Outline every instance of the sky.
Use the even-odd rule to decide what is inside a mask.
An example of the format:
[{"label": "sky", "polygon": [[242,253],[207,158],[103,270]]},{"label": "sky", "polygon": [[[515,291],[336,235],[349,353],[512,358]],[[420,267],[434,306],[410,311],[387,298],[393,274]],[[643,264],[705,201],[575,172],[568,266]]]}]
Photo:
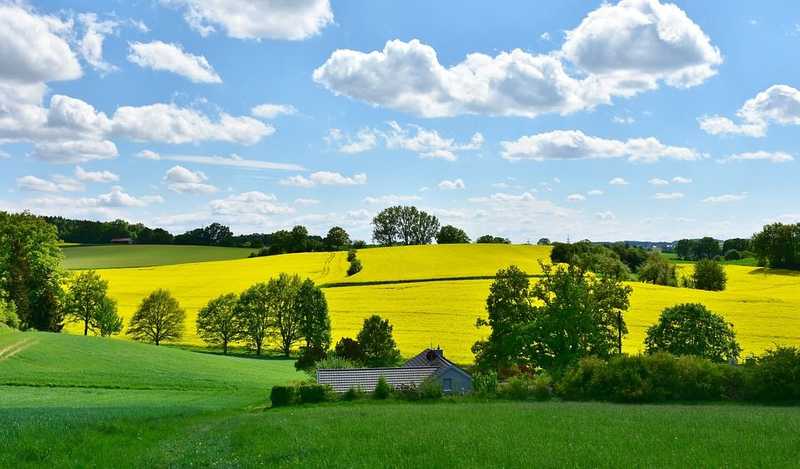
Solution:
[{"label": "sky", "polygon": [[493,233],[520,242],[570,239],[663,241],[708,235],[723,238],[751,235],[768,222],[800,222],[798,171],[800,116],[800,3],[736,1],[660,2],[656,0],[503,2],[462,1],[212,0],[0,1],[0,209],[105,221],[120,218],[177,233],[214,222],[228,224],[236,233],[269,232],[301,224],[317,235],[338,224],[356,239],[371,239],[371,217],[390,205],[415,205],[475,237]]}]

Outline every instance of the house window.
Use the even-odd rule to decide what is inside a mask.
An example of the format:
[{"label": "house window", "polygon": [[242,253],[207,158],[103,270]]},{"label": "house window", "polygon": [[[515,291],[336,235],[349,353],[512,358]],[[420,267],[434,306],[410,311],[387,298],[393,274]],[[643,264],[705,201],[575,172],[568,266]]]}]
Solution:
[{"label": "house window", "polygon": [[443,381],[443,390],[446,391],[451,391],[452,389],[452,379],[450,378],[444,378]]}]

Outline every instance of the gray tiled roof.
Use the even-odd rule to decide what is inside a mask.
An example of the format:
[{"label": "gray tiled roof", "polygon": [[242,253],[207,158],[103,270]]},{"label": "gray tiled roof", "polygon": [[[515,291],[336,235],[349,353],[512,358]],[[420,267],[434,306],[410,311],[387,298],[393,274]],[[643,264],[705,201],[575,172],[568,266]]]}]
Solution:
[{"label": "gray tiled roof", "polygon": [[445,358],[442,349],[426,349],[403,364],[403,367],[432,366],[437,368],[441,368],[455,365]]},{"label": "gray tiled roof", "polygon": [[366,392],[374,391],[380,376],[384,376],[388,384],[394,387],[402,385],[419,385],[427,378],[435,374],[438,368],[433,366],[426,366],[418,367],[413,366],[398,368],[365,368],[343,369],[317,369],[317,383],[331,386],[335,392],[342,393],[352,388],[360,388]]}]

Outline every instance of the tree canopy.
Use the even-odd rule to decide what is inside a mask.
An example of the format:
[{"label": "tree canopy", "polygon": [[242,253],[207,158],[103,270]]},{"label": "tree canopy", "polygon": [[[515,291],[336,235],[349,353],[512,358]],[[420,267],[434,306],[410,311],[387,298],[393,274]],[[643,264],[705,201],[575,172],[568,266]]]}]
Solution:
[{"label": "tree canopy", "polygon": [[177,300],[166,289],[158,289],[150,294],[143,300],[131,319],[127,333],[136,340],[150,342],[160,346],[161,342],[180,339],[183,335],[185,316],[185,312],[180,306]]},{"label": "tree canopy", "polygon": [[401,357],[392,334],[394,328],[387,319],[383,319],[377,315],[373,315],[364,320],[362,328],[358,334],[357,340],[364,358],[365,364],[370,367],[381,367],[394,366],[399,363]]},{"label": "tree canopy", "polygon": [[403,245],[419,245],[431,243],[439,230],[439,222],[437,218],[412,206],[394,206],[383,210],[373,218],[373,239],[379,244],[384,246]]},{"label": "tree canopy", "polygon": [[470,243],[470,239],[466,232],[461,229],[451,225],[444,225],[439,231],[436,236],[436,240],[437,244],[466,244]]},{"label": "tree canopy", "polygon": [[764,226],[763,230],[753,236],[751,247],[761,265],[773,268],[794,269],[800,269],[800,223],[790,224],[776,223]]},{"label": "tree canopy", "polygon": [[115,302],[107,296],[108,282],[103,279],[92,269],[79,274],[72,280],[64,302],[64,310],[66,318],[83,323],[83,332],[85,336],[91,330],[105,336],[120,332],[122,325],[121,320],[117,315]]},{"label": "tree canopy", "polygon": [[238,296],[230,292],[229,294],[221,295],[209,301],[198,313],[196,324],[198,334],[206,343],[222,345],[224,354],[228,354],[228,349],[230,344],[242,338],[243,330],[240,319],[236,314],[236,308],[238,301]]},{"label": "tree canopy", "polygon": [[736,361],[741,350],[736,340],[732,324],[727,323],[723,317],[710,311],[703,304],[680,304],[666,309],[661,313],[658,323],[648,328],[645,343],[648,353],[667,352],[676,355],[694,355],[706,358],[716,362]]}]

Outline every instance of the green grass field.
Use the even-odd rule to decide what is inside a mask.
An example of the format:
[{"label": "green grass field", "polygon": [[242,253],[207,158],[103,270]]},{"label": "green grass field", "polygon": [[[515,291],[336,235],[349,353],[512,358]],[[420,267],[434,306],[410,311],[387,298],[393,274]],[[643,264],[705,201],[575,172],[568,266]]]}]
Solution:
[{"label": "green grass field", "polygon": [[466,400],[422,404],[368,401],[273,409],[266,408],[269,386],[300,378],[288,361],[226,357],[93,337],[39,333],[9,333],[0,333],[0,467],[370,467],[451,467],[455,464],[465,467],[794,467],[800,438],[800,408],[777,408],[728,405],[680,406],[629,406],[584,403],[525,403]]},{"label": "green grass field", "polygon": [[245,248],[232,248],[205,246],[172,245],[62,245],[65,256],[65,268],[72,270],[141,267],[176,264],[237,259],[246,258],[254,250]]}]

